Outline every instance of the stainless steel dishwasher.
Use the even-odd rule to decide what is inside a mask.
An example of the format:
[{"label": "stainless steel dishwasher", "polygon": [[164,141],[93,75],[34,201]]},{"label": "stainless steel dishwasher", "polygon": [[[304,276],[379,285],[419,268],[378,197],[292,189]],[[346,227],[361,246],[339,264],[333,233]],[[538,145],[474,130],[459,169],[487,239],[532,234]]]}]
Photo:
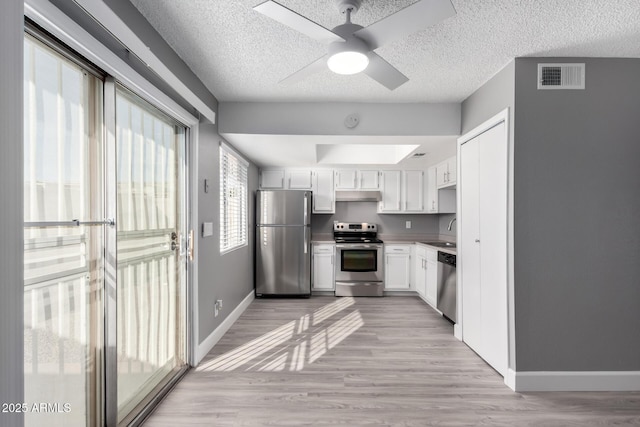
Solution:
[{"label": "stainless steel dishwasher", "polygon": [[440,271],[437,287],[437,307],[443,314],[447,318],[455,323],[456,319],[456,255],[438,251],[438,267]]}]

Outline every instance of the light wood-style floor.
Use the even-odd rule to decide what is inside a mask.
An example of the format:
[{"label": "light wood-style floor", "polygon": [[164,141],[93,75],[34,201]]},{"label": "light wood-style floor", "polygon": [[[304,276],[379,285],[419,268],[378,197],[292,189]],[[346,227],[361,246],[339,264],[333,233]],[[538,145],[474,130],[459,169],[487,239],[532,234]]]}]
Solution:
[{"label": "light wood-style floor", "polygon": [[161,404],[144,426],[316,426],[333,425],[356,426],[583,426],[640,425],[640,393],[515,393],[505,386],[502,378],[470,349],[453,337],[452,326],[417,297],[393,297],[379,298],[351,298],[313,297],[309,299],[256,299],[196,369],[192,369]]}]

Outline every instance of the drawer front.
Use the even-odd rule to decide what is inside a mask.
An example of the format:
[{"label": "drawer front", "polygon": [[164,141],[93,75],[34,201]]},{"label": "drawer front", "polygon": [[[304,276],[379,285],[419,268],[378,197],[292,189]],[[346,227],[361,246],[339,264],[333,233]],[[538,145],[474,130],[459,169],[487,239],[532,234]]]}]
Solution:
[{"label": "drawer front", "polygon": [[390,254],[394,253],[395,254],[410,254],[411,250],[410,246],[408,245],[385,245],[385,253]]},{"label": "drawer front", "polygon": [[314,245],[313,249],[313,253],[319,253],[317,254],[326,253],[334,253],[335,251],[335,246],[333,245]]}]

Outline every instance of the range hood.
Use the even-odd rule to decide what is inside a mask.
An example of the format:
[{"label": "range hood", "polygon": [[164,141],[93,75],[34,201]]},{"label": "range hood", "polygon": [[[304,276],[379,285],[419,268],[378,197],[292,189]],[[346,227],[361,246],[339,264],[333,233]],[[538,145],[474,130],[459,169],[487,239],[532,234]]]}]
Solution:
[{"label": "range hood", "polygon": [[335,201],[367,202],[376,202],[381,200],[381,195],[380,191],[352,191],[335,191]]}]

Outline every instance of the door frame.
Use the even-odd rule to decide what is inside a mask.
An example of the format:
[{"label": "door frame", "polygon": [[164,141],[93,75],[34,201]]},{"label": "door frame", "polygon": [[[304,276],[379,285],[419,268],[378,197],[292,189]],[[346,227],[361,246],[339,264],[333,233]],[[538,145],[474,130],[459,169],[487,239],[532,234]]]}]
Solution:
[{"label": "door frame", "polygon": [[[462,186],[461,175],[461,149],[462,145],[501,123],[505,123],[504,140],[507,145],[507,225],[505,223],[507,239],[506,245],[507,249],[507,270],[506,274],[507,284],[507,356],[508,364],[504,382],[510,389],[515,390],[516,353],[515,342],[515,310],[514,287],[514,148],[514,143],[512,135],[512,120],[513,109],[508,107],[458,138],[457,143],[457,175],[458,189],[456,193],[458,210],[457,216],[460,216]],[[462,342],[464,322],[462,307],[462,291],[464,285],[460,274],[457,274],[457,313],[458,321],[454,326],[454,336]],[[456,223],[458,240],[461,236],[460,217]],[[458,259],[458,266],[463,265],[464,259]]]}]

